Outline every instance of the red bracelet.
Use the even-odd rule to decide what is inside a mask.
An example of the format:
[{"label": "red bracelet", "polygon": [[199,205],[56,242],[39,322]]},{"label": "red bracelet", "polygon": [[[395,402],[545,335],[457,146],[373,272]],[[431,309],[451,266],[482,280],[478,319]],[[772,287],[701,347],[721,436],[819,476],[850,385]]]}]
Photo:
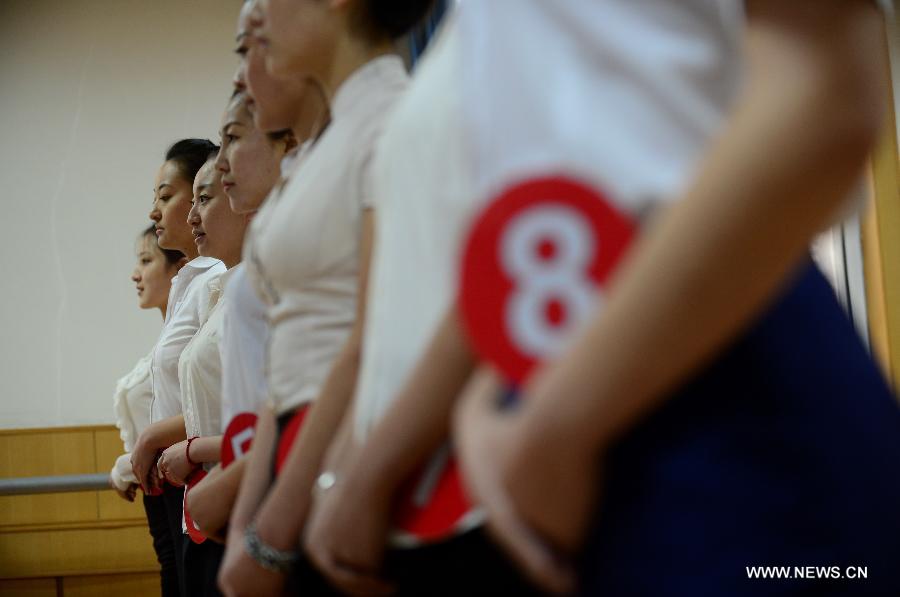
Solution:
[{"label": "red bracelet", "polygon": [[187,439],[186,452],[186,456],[187,462],[191,465],[195,467],[199,466],[202,463],[194,462],[190,457],[189,451],[191,443],[200,436],[195,436]]}]

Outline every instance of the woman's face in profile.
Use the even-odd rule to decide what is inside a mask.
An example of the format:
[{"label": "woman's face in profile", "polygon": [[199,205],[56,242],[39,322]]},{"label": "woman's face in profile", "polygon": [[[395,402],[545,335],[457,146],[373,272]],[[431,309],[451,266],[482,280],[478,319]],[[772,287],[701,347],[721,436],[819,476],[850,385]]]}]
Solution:
[{"label": "woman's face in profile", "polygon": [[182,176],[178,164],[173,161],[167,161],[160,167],[154,187],[154,199],[153,208],[150,213],[150,219],[155,222],[159,246],[165,249],[179,250],[187,254],[194,253],[193,244],[190,228],[187,223],[187,217],[191,207],[192,192],[191,183]]},{"label": "woman's face in profile", "polygon": [[175,274],[177,270],[175,265],[170,265],[160,248],[155,237],[148,234],[143,236],[138,246],[137,263],[131,279],[136,283],[140,308],[145,309],[157,308],[162,309],[166,307],[171,286],[171,279]]}]

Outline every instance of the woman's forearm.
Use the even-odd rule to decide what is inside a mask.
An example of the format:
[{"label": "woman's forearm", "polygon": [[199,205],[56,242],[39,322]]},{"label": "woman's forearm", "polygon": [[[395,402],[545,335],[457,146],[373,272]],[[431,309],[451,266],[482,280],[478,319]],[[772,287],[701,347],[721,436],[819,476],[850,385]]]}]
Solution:
[{"label": "woman's forearm", "polygon": [[199,437],[191,442],[189,453],[191,461],[197,463],[213,463],[221,461],[221,449],[222,435],[213,436]]},{"label": "woman's forearm", "polygon": [[705,364],[771,302],[802,258],[813,235],[828,224],[856,180],[879,130],[884,73],[881,19],[872,5],[863,1],[802,1],[758,0],[750,3],[750,75],[735,113],[683,199],[661,213],[642,236],[617,275],[602,312],[563,357],[536,377],[529,390],[537,399],[525,408],[530,437],[562,437],[598,448],[619,436],[677,385]]},{"label": "woman's forearm", "polygon": [[163,449],[186,439],[186,433],[183,415],[178,415],[155,422],[146,428],[144,433],[147,434],[147,441],[150,446],[157,449]]},{"label": "woman's forearm", "polygon": [[308,511],[310,490],[319,472],[326,453],[339,427],[353,395],[359,364],[359,336],[350,340],[335,363],[319,397],[312,405],[275,483],[260,509],[257,525],[260,534],[274,547],[288,549],[296,547]]},{"label": "woman's forearm", "polygon": [[450,420],[455,401],[473,371],[476,362],[465,335],[455,307],[451,307],[442,319],[431,340],[406,382],[384,416],[373,429],[362,448],[365,458],[347,477],[364,480],[366,487],[375,487],[391,493],[415,472],[449,435]]},{"label": "woman's forearm", "polygon": [[233,507],[249,455],[247,455],[223,470],[213,469],[208,476],[195,486],[187,495],[188,506],[194,521],[202,531],[208,535],[219,532],[226,526]]},{"label": "woman's forearm", "polygon": [[312,405],[273,487],[261,509],[257,524],[258,534],[269,544],[282,549],[292,549],[296,547],[309,508],[311,487],[318,474],[327,451],[352,401],[360,366],[371,254],[374,241],[374,212],[370,209],[363,212],[360,239],[357,312],[353,328],[328,374],[317,399]]}]

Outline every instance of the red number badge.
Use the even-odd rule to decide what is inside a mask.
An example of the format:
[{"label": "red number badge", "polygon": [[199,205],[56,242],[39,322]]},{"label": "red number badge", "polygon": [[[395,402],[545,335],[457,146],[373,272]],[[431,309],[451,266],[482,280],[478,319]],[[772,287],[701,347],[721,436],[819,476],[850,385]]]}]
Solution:
[{"label": "red number badge", "polygon": [[597,190],[567,178],[543,178],[514,186],[489,205],[475,223],[465,247],[461,274],[460,305],[464,324],[475,347],[483,359],[494,364],[514,383],[522,383],[540,361],[559,354],[572,331],[580,327],[593,312],[601,295],[600,291],[624,253],[634,233],[634,225]]},{"label": "red number badge", "polygon": [[221,454],[221,465],[224,469],[249,451],[255,434],[255,428],[257,420],[257,415],[249,412],[243,412],[232,418],[224,433],[220,450]]},{"label": "red number badge", "polygon": [[[527,181],[509,188],[488,205],[475,221],[463,250],[459,298],[464,326],[480,357],[498,367],[513,387],[521,384],[541,361],[559,354],[573,331],[584,325],[602,298],[601,290],[632,240],[636,227],[597,190],[570,178],[551,177]],[[410,481],[397,509],[397,535],[409,542],[432,541],[446,536],[477,520],[466,497],[453,455],[448,448],[443,457],[438,455],[424,472]]]},{"label": "red number badge", "polygon": [[203,543],[207,538],[201,531],[193,520],[188,507],[188,492],[201,481],[207,474],[203,468],[198,468],[189,478],[184,494],[183,509],[184,517],[188,535],[193,542],[197,544]]},{"label": "red number badge", "polygon": [[307,403],[299,407],[295,414],[285,427],[282,433],[277,446],[275,470],[277,475],[281,470],[306,416],[311,405]]},{"label": "red number badge", "polygon": [[411,545],[443,539],[457,529],[466,528],[467,516],[472,510],[470,502],[465,493],[457,464],[449,445],[445,445],[420,473],[408,480],[400,492],[400,496],[394,514],[395,528],[393,532],[393,538],[401,543]]}]

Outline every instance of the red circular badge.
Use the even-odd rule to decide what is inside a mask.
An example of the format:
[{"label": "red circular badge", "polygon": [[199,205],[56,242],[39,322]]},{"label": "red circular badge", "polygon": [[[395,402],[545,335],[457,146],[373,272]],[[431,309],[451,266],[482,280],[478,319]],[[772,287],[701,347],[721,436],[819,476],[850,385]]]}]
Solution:
[{"label": "red circular badge", "polygon": [[221,454],[221,465],[223,469],[240,458],[250,450],[255,433],[255,428],[257,420],[257,415],[249,412],[243,412],[232,418],[224,433],[220,450]]},{"label": "red circular badge", "polygon": [[294,415],[283,430],[277,446],[275,472],[279,474],[295,440],[310,407],[309,402],[299,407]]},{"label": "red circular badge", "polygon": [[476,220],[464,248],[459,298],[465,327],[481,357],[494,364],[514,383],[522,383],[540,361],[558,355],[572,331],[583,325],[592,314],[601,295],[600,291],[624,253],[634,233],[635,225],[611,204],[601,192],[580,182],[565,177],[549,177],[531,180],[512,186],[491,202]]},{"label": "red circular badge", "polygon": [[207,475],[205,469],[199,468],[190,475],[184,494],[183,509],[186,529],[189,536],[194,543],[199,544],[203,543],[207,539],[194,522],[189,511],[187,498],[189,491]]},{"label": "red circular badge", "polygon": [[441,539],[451,533],[471,510],[471,503],[465,492],[456,460],[452,456],[448,445],[428,463],[428,466],[407,481],[401,489],[394,513],[394,525],[396,529],[410,535],[423,542],[429,542]]}]

